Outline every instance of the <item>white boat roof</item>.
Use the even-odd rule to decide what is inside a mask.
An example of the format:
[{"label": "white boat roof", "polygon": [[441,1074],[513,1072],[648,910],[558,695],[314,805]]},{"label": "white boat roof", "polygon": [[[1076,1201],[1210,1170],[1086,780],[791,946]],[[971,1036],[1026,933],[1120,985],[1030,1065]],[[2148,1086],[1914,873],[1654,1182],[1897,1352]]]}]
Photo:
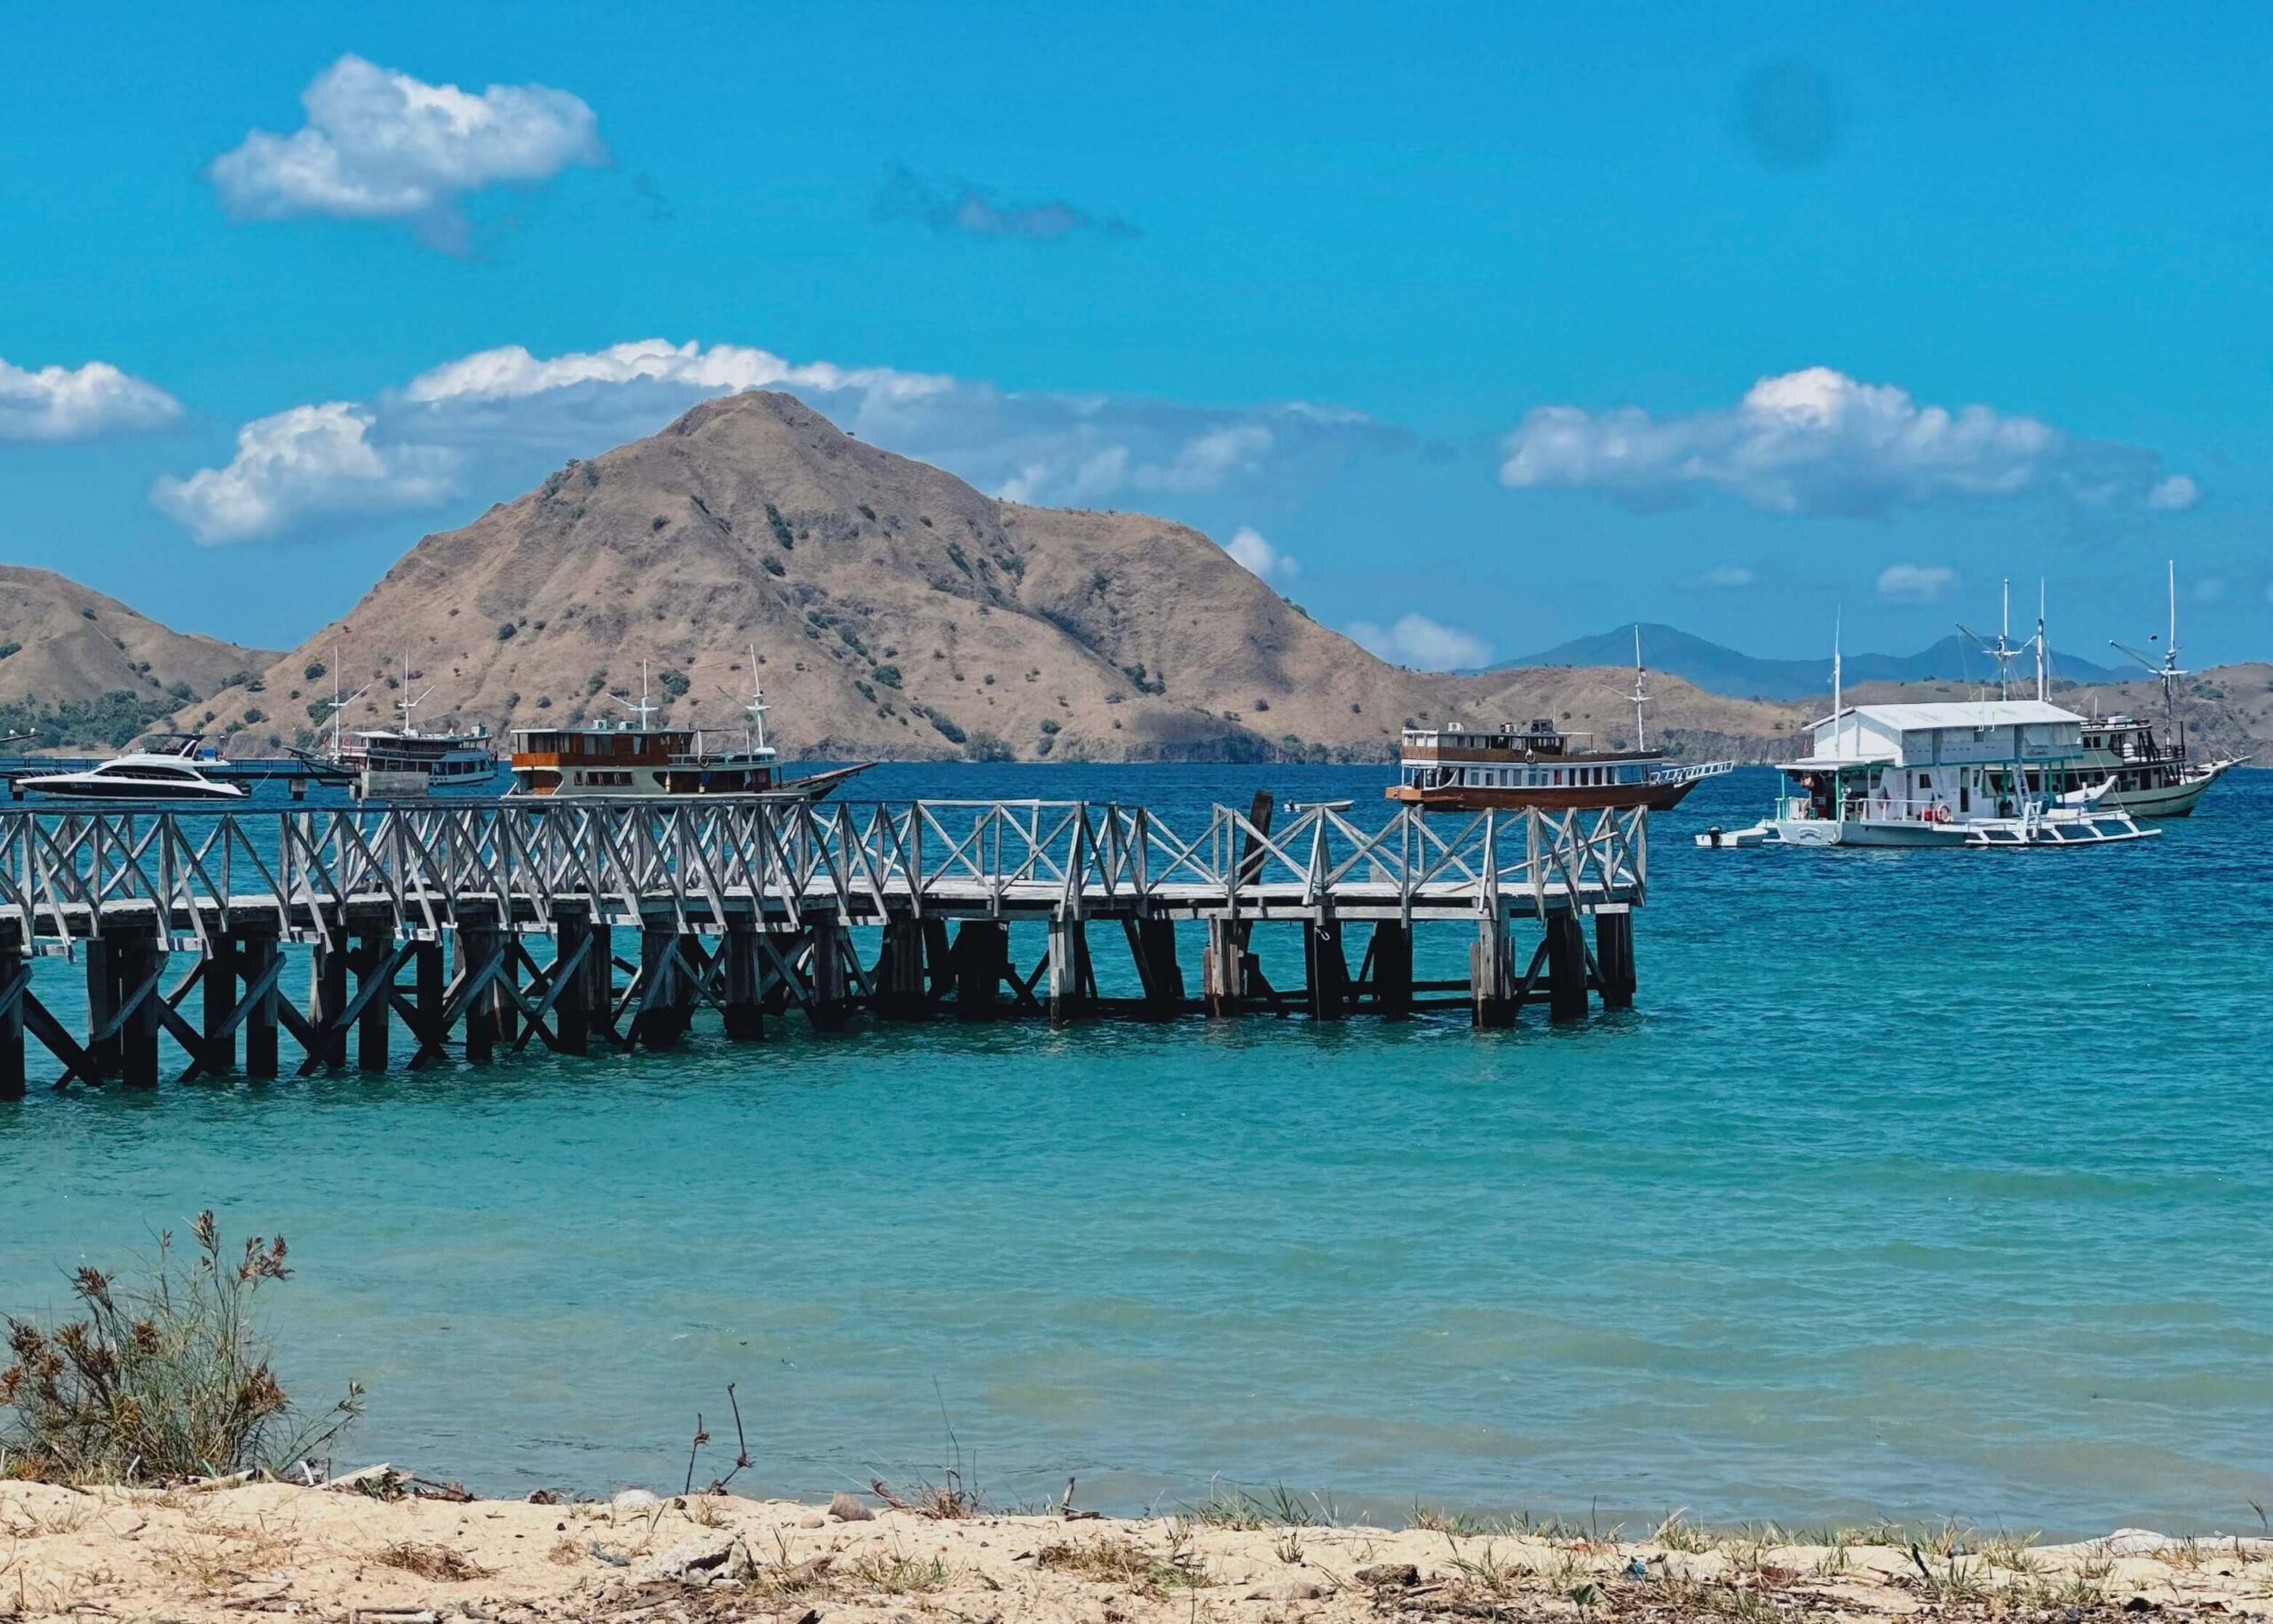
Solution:
[{"label": "white boat roof", "polygon": [[2042,701],[1944,701],[1851,706],[1811,725],[1818,729],[1845,716],[1865,719],[1895,732],[1928,729],[2078,723],[2085,720],[2078,714]]}]

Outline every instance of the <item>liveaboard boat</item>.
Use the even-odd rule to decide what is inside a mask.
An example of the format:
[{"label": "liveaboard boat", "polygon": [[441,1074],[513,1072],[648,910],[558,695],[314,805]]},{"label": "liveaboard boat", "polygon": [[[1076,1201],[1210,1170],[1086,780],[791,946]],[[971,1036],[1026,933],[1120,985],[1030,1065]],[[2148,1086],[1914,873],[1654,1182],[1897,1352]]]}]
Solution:
[{"label": "liveaboard boat", "polygon": [[415,796],[457,788],[479,789],[495,782],[501,764],[485,727],[479,725],[466,730],[421,731],[415,723],[415,709],[433,693],[432,687],[413,693],[410,660],[406,651],[397,708],[403,717],[400,727],[344,730],[344,710],[371,685],[343,697],[337,675],[338,661],[335,654],[330,742],[323,756],[308,758],[323,761],[350,775],[359,795],[365,797]]},{"label": "liveaboard boat", "polygon": [[2039,700],[1842,706],[1811,726],[1809,753],[1779,766],[1789,783],[1767,818],[1751,828],[1730,831],[1715,828],[1696,836],[1699,846],[2044,847],[2103,844],[2150,837],[2125,810],[2105,804],[2108,779],[2060,794],[2048,788],[2053,774],[2078,771],[2084,761],[2083,717]]},{"label": "liveaboard boat", "polygon": [[1669,760],[1664,751],[1647,749],[1643,708],[1647,702],[1639,625],[1635,625],[1635,689],[1621,696],[1635,707],[1635,748],[1598,751],[1580,744],[1592,734],[1564,732],[1550,718],[1533,719],[1526,729],[1467,724],[1437,728],[1406,727],[1400,740],[1399,780],[1386,789],[1386,797],[1430,811],[1464,812],[1534,807],[1551,810],[1643,807],[1651,811],[1669,811],[1706,779],[1729,772],[1735,764],[1727,760],[1690,764]]},{"label": "liveaboard boat", "polygon": [[631,714],[629,719],[565,727],[513,729],[510,796],[625,797],[701,796],[817,800],[868,766],[865,763],[793,778],[780,775],[774,749],[764,742],[764,704],[752,651],[752,697],[741,705],[751,719],[741,749],[705,749],[702,729],[651,725],[657,706],[649,701],[645,663],[639,703],[620,701]]},{"label": "liveaboard boat", "polygon": [[2085,719],[2082,731],[2082,764],[2048,772],[2045,787],[2055,793],[2068,792],[2106,779],[2113,780],[2101,804],[2127,812],[2134,818],[2178,818],[2190,815],[2206,790],[2235,765],[2239,758],[2222,757],[2202,760],[2191,757],[2181,727],[2176,744],[2160,743],[2150,721],[2126,715]]}]

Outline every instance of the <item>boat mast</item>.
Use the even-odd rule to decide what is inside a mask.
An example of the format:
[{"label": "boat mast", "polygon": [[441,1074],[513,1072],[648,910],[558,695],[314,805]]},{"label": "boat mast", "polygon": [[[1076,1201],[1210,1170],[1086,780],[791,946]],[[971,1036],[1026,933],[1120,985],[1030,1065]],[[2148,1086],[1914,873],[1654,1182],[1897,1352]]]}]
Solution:
[{"label": "boat mast", "polygon": [[2037,698],[2040,703],[2047,701],[2047,678],[2048,652],[2046,639],[2045,583],[2039,577],[2039,606],[2034,639]]},{"label": "boat mast", "polygon": [[[766,749],[764,717],[767,708],[763,700],[762,685],[757,674],[757,656],[754,641],[750,647],[750,668],[753,684],[753,697],[743,708],[752,719],[750,728],[746,731],[746,742],[754,754]],[[1637,626],[1637,661],[1638,658],[1638,630]]]},{"label": "boat mast", "polygon": [[[2166,698],[2166,719],[2177,737],[2180,749],[2184,749],[2183,728],[2175,713],[2176,680],[2189,674],[2179,664],[2179,648],[2176,632],[2174,559],[2166,560],[2168,603],[2167,640],[2159,661],[2126,645],[2111,638],[2111,645],[2158,677]],[[2149,639],[2151,644],[2160,634],[2153,634]]]},{"label": "boat mast", "polygon": [[1634,627],[1635,664],[1635,686],[1628,698],[1634,708],[1635,716],[1635,748],[1637,751],[1646,751],[1646,738],[1643,721],[1643,707],[1649,697],[1646,693],[1641,643],[1641,628],[1638,621]]},{"label": "boat mast", "polygon": [[405,738],[416,737],[413,717],[414,708],[433,691],[432,687],[415,695],[411,692],[411,667],[407,648],[403,657],[402,698],[398,703],[403,716],[403,734]]}]

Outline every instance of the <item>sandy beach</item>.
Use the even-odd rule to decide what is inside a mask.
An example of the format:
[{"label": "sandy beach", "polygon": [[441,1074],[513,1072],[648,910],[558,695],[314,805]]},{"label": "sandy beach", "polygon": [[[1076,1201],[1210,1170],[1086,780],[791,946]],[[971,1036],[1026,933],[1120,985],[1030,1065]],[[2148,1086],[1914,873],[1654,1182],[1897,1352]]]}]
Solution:
[{"label": "sandy beach", "polygon": [[2259,1616],[2273,1613],[2273,1542],[2261,1539],[2172,1540],[2137,1530],[2055,1548],[1975,1529],[1707,1533],[1679,1524],[1622,1539],[1613,1532],[1446,1524],[1390,1529],[1289,1521],[1255,1500],[1219,1500],[1180,1516],[1137,1520],[1059,1515],[940,1517],[866,1501],[855,1509],[706,1494],[575,1503],[378,1497],[359,1489],[263,1485],[136,1491],[0,1483],[0,1617],[237,1620],[257,1612],[383,1624],[526,1620],[1077,1620],[1109,1624],[1200,1620],[1569,1618],[1972,1617],[2077,1620],[2117,1613]]}]

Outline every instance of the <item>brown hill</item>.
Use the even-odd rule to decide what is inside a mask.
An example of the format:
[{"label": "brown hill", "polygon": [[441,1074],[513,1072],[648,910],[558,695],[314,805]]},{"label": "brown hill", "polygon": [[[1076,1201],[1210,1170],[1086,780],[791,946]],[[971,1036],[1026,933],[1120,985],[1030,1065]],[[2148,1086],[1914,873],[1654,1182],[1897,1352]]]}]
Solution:
[{"label": "brown hill", "polygon": [[[669,720],[739,730],[749,646],[756,646],[774,741],[792,756],[921,758],[973,755],[1120,759],[1390,757],[1406,719],[1543,716],[1622,738],[1631,716],[1614,697],[1621,675],[1564,669],[1459,677],[1391,667],[1294,607],[1194,529],[1144,515],[1037,508],[993,500],[942,471],[867,446],[787,395],[753,392],[699,405],[657,435],[569,466],[462,529],[422,539],[346,616],[267,667],[257,686],[185,711],[185,721],[283,739],[311,731],[325,712],[334,662],[349,689],[371,682],[349,720],[376,718],[393,700],[406,650],[415,687],[436,690],[421,719],[437,722],[440,709],[497,727],[622,714],[605,694],[637,695],[644,660]],[[1788,709],[1723,699],[1667,680],[1651,725],[1679,739],[1770,748]]]},{"label": "brown hill", "polygon": [[38,748],[126,741],[123,737],[170,712],[183,699],[212,693],[231,674],[260,669],[278,658],[273,651],[248,648],[206,636],[177,632],[110,598],[46,570],[0,564],[0,733],[28,726],[39,730]]}]

